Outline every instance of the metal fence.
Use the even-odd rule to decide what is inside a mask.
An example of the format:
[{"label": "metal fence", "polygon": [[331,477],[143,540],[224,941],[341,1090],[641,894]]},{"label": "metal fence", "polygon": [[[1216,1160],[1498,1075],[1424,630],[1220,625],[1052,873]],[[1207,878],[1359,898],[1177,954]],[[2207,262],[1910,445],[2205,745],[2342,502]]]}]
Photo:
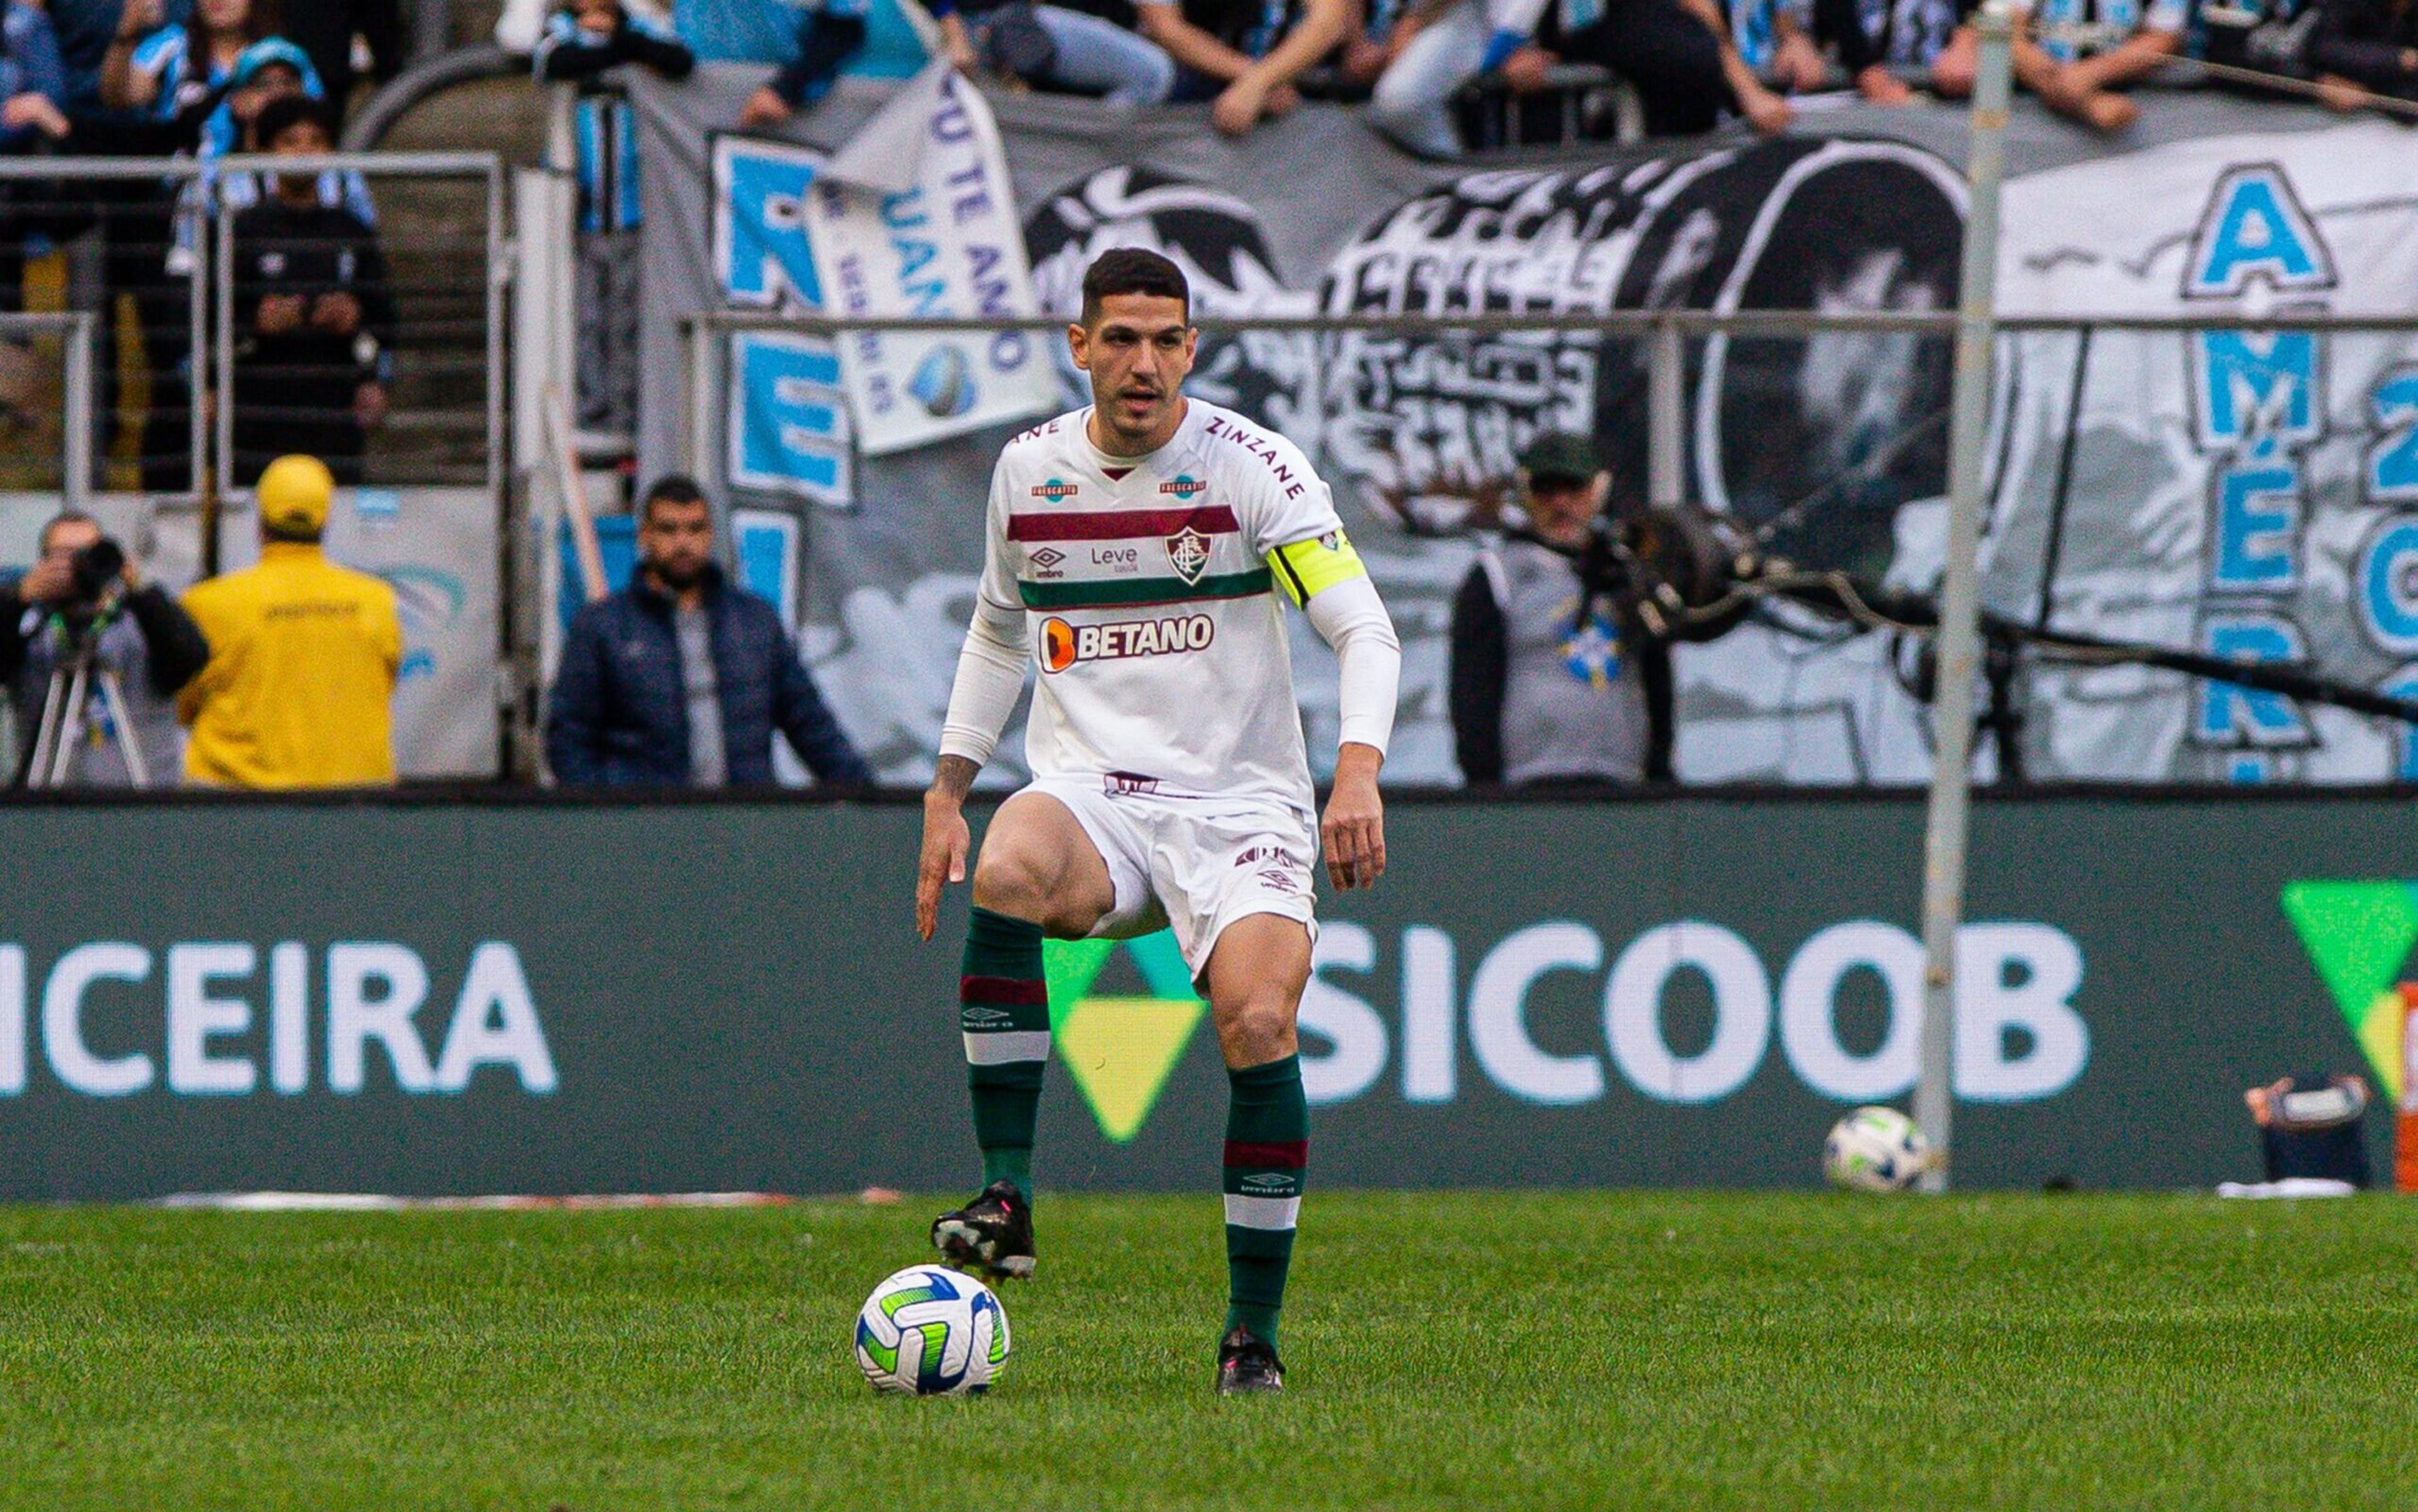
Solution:
[{"label": "metal fence", "polygon": [[[1251,415],[1302,444],[1392,575],[1384,584],[1406,639],[1405,737],[1388,775],[1438,784],[1457,780],[1445,702],[1448,619],[1476,539],[1505,519],[1520,446],[1543,427],[1587,430],[1610,462],[1617,505],[1697,506],[1728,522],[1763,557],[1901,590],[1935,582],[1947,476],[1951,312],[1938,308],[1853,312],[1678,310],[1581,314],[1425,313],[1232,318],[1205,315],[1192,392]],[[1981,581],[1984,606],[2014,630],[2124,640],[2183,653],[2282,662],[2369,693],[2408,698],[2418,680],[2418,483],[2394,474],[2380,493],[2360,476],[2403,456],[2418,412],[2418,318],[2281,313],[2002,320],[1985,449],[1989,528]],[[2026,657],[2003,691],[1985,689],[1978,771],[1985,781],[2181,784],[2253,780],[2341,784],[2418,780],[2418,747],[2395,720],[2066,648]],[[1902,786],[1922,782],[1932,759],[1926,629],[1823,614],[1774,594],[1722,642],[1683,658],[1679,778],[1693,785]],[[851,453],[857,516],[819,512],[800,593],[810,639],[830,648],[817,673],[838,686],[887,656],[896,686],[859,690],[874,729],[920,730],[915,689],[947,680],[913,646],[955,628],[907,619],[973,565],[972,518],[1002,432],[995,430],[882,458]],[[854,333],[985,334],[1013,326],[1052,345],[1064,322],[861,321],[729,313],[690,323],[684,466],[729,481],[736,426],[759,424],[732,353],[754,331],[847,345]],[[901,628],[887,650],[856,643],[850,618],[881,601]],[[911,781],[914,741],[903,732],[875,758],[895,780]],[[794,510],[803,496],[731,487],[740,506]],[[1054,401],[1068,409],[1087,401],[1069,367]]]},{"label": "metal fence", "polygon": [[[97,318],[92,406],[100,425],[94,481],[173,498],[230,492],[247,481],[237,433],[323,438],[356,406],[263,404],[257,396],[264,363],[253,305],[281,276],[237,269],[250,238],[269,229],[248,216],[272,195],[277,176],[311,176],[324,203],[363,207],[386,270],[378,295],[392,310],[374,335],[384,405],[362,402],[358,466],[340,469],[378,484],[502,484],[506,264],[501,160],[493,153],[365,153],[308,158],[237,155],[206,160],[137,158],[0,158],[0,176],[21,226],[48,233],[69,258],[72,292]],[[347,247],[314,248],[285,231],[268,257],[347,256]],[[130,307],[136,329],[121,329],[120,305]]]},{"label": "metal fence", "polygon": [[0,313],[0,359],[14,372],[15,391],[7,402],[8,440],[0,445],[0,473],[8,486],[60,494],[69,508],[84,508],[92,491],[97,318],[88,312]]}]

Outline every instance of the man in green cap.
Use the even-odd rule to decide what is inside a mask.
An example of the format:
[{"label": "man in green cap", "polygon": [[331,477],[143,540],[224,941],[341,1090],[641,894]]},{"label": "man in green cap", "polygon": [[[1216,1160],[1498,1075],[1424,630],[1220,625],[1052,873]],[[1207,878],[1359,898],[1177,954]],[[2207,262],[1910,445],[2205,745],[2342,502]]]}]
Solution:
[{"label": "man in green cap", "polygon": [[1450,703],[1459,761],[1468,785],[1581,792],[1670,779],[1672,693],[1668,646],[1639,624],[1627,582],[1597,538],[1612,481],[1588,437],[1553,431],[1536,438],[1521,454],[1518,479],[1521,519],[1485,546],[1455,601],[1451,630]]}]

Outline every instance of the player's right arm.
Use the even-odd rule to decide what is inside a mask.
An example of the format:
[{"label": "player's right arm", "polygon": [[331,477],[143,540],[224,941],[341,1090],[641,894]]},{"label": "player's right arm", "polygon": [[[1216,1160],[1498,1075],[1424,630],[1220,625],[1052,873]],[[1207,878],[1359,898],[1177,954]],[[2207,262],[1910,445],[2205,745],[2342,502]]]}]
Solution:
[{"label": "player's right arm", "polygon": [[992,752],[1021,691],[1029,654],[1020,593],[1007,559],[1007,464],[1004,456],[995,472],[988,504],[986,557],[943,725],[935,777],[926,793],[916,901],[916,925],[920,937],[928,940],[935,933],[940,897],[945,885],[965,880],[972,836],[961,807],[981,767]]}]

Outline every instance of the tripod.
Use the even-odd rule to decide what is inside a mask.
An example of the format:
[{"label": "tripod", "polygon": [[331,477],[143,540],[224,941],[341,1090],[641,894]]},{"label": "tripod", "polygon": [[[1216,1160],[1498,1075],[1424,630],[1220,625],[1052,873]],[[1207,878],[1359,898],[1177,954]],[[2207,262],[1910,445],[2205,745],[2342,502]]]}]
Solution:
[{"label": "tripod", "polygon": [[130,721],[117,671],[98,664],[98,649],[103,632],[115,617],[115,602],[104,603],[82,628],[74,627],[62,616],[54,617],[65,649],[50,676],[26,780],[31,788],[59,787],[68,781],[78,746],[89,737],[90,694],[98,688],[109,727],[133,787],[150,787],[146,766]]}]

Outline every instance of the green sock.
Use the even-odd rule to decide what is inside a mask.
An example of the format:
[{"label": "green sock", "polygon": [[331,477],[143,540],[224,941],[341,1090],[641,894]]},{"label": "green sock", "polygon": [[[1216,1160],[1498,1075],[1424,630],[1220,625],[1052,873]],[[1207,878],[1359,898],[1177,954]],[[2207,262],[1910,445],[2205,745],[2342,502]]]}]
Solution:
[{"label": "green sock", "polygon": [[1011,1181],[1028,1202],[1032,1199],[1031,1158],[1044,1071],[1050,1046],[1050,1027],[1039,925],[974,907],[961,966],[960,1016],[977,1144],[982,1151],[985,1186],[1000,1180]]},{"label": "green sock", "polygon": [[1308,1117],[1297,1054],[1263,1065],[1230,1071],[1230,1108],[1223,1156],[1223,1182],[1230,1275],[1230,1304],[1225,1329],[1240,1325],[1273,1346],[1276,1342],[1306,1164]]}]

